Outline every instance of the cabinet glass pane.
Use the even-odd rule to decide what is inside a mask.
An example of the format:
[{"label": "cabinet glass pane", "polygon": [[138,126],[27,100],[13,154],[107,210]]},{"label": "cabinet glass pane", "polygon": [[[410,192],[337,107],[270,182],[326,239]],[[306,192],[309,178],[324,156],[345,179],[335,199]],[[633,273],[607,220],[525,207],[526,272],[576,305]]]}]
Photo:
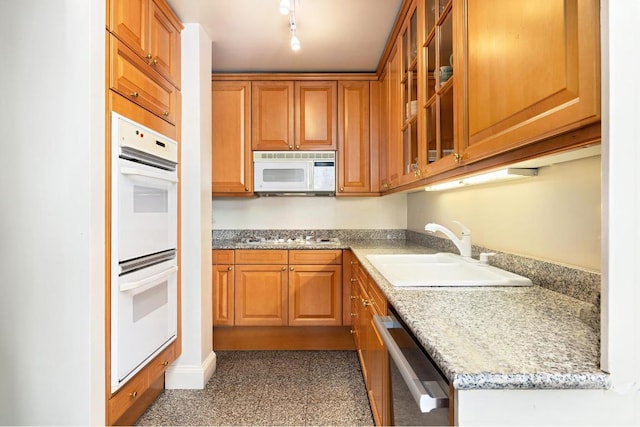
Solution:
[{"label": "cabinet glass pane", "polygon": [[452,14],[449,12],[439,29],[440,42],[439,49],[440,84],[444,84],[453,74],[452,39]]},{"label": "cabinet glass pane", "polygon": [[427,71],[426,74],[426,99],[428,100],[435,95],[436,81],[435,77],[436,63],[436,41],[433,37],[428,44],[426,50],[426,57],[425,59]]},{"label": "cabinet glass pane", "polygon": [[417,134],[417,124],[415,120],[406,126],[403,132],[403,154],[404,152],[403,161],[403,174],[409,174],[418,169],[418,157]]},{"label": "cabinet glass pane", "polygon": [[409,65],[411,61],[410,59],[409,46],[409,31],[408,29],[403,33],[402,40],[402,45],[404,52],[403,66],[402,67],[403,74],[406,73],[409,68]]},{"label": "cabinet glass pane", "polygon": [[440,156],[437,156],[436,128],[436,117],[435,102],[429,104],[425,109],[426,121],[425,119],[426,133],[426,141],[428,157],[428,163],[435,161]]},{"label": "cabinet glass pane", "polygon": [[451,1],[449,0],[435,0],[438,2],[439,12],[439,16],[442,15],[442,14],[446,8],[447,4]]},{"label": "cabinet glass pane", "polygon": [[453,103],[454,102],[453,89],[452,85],[447,88],[447,90],[440,95],[440,138],[441,152],[443,156],[453,153],[454,145]]},{"label": "cabinet glass pane", "polygon": [[414,61],[417,55],[417,14],[418,13],[414,12],[411,18],[410,25],[410,63]]},{"label": "cabinet glass pane", "polygon": [[426,0],[425,5],[425,37],[426,39],[433,29],[435,25],[436,14],[435,12],[437,0]]}]

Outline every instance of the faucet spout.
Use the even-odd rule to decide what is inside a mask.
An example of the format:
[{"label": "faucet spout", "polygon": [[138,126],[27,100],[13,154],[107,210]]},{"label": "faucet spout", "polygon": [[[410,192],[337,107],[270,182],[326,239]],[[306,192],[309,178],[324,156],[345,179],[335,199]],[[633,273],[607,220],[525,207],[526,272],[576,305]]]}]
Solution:
[{"label": "faucet spout", "polygon": [[461,230],[461,238],[459,238],[449,229],[439,224],[431,223],[426,224],[425,229],[428,232],[433,233],[440,232],[450,239],[452,241],[459,251],[461,256],[466,257],[471,257],[471,233],[469,229],[461,223],[457,221],[451,221],[458,225]]}]

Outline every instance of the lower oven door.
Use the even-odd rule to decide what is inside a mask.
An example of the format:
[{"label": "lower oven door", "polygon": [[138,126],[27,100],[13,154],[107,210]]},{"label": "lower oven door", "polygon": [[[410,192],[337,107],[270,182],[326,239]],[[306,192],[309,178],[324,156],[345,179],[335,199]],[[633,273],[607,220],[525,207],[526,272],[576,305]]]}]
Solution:
[{"label": "lower oven door", "polygon": [[127,381],[161,351],[175,340],[177,328],[177,267],[175,258],[173,259],[119,276],[118,285],[112,287],[111,385],[112,393]]},{"label": "lower oven door", "polygon": [[374,316],[374,325],[384,342],[390,357],[391,400],[392,425],[420,426],[437,426],[450,425],[449,416],[449,389],[448,382],[402,322],[392,313],[388,316]]}]

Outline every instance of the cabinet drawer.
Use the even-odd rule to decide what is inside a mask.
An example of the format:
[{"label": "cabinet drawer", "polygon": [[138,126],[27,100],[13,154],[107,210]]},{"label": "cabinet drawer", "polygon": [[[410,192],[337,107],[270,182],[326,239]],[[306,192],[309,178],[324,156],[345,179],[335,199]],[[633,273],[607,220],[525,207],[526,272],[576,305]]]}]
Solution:
[{"label": "cabinet drawer", "polygon": [[119,93],[129,100],[146,109],[170,123],[175,124],[176,120],[177,96],[176,89],[168,82],[158,74],[143,60],[116,38],[111,35],[110,39],[111,47],[111,58],[110,89]]},{"label": "cabinet drawer", "polygon": [[342,264],[342,250],[289,250],[289,264],[294,264],[298,265],[302,264],[307,265],[314,265],[319,264],[323,265],[332,264]]},{"label": "cabinet drawer", "polygon": [[216,265],[219,264],[234,264],[234,250],[212,250],[212,264]]},{"label": "cabinet drawer", "polygon": [[119,418],[141,397],[148,387],[147,376],[147,370],[145,369],[140,372],[119,390],[109,401],[109,420],[113,423]]},{"label": "cabinet drawer", "polygon": [[151,361],[147,367],[149,383],[153,382],[157,378],[164,373],[169,364],[175,360],[175,344],[171,344],[170,346],[166,348],[163,352]]},{"label": "cabinet drawer", "polygon": [[367,285],[367,291],[369,299],[372,301],[373,305],[372,304],[373,309],[377,314],[382,315],[386,315],[387,309],[387,303],[386,298],[378,286],[372,278],[368,278]]},{"label": "cabinet drawer", "polygon": [[246,250],[243,249],[235,251],[235,264],[287,264],[288,261],[287,250]]}]

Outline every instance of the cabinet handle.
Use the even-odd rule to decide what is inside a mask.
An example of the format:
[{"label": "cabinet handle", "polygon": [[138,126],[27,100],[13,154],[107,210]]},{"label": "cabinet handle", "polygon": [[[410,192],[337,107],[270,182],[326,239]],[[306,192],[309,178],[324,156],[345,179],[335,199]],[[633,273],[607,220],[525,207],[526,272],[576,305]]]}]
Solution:
[{"label": "cabinet handle", "polygon": [[350,298],[351,300],[355,300],[359,298],[358,297],[353,295],[351,295]]},{"label": "cabinet handle", "polygon": [[135,91],[131,93],[130,96],[136,98],[140,95],[139,94],[137,91]]},{"label": "cabinet handle", "polygon": [[136,391],[131,392],[129,395],[131,398],[136,398],[138,396],[138,392]]},{"label": "cabinet handle", "polygon": [[152,63],[153,65],[157,65],[158,61],[157,59],[153,59]]},{"label": "cabinet handle", "polygon": [[461,161],[462,161],[462,155],[461,155],[458,153],[454,153],[454,160],[457,164],[458,163]]},{"label": "cabinet handle", "polygon": [[162,364],[163,367],[167,367],[169,363],[168,361],[163,361]]},{"label": "cabinet handle", "polygon": [[357,282],[357,279],[356,278],[352,278],[349,280],[353,283]]},{"label": "cabinet handle", "polygon": [[294,267],[290,267],[290,271],[294,271]]},{"label": "cabinet handle", "polygon": [[293,149],[293,146],[291,145],[290,144],[288,148],[291,150]]},{"label": "cabinet handle", "polygon": [[357,314],[355,313],[350,313],[350,316],[353,317],[357,317]]},{"label": "cabinet handle", "polygon": [[296,145],[296,149],[300,150],[298,149],[300,149],[300,145]]},{"label": "cabinet handle", "polygon": [[373,305],[373,302],[369,300],[362,299],[362,303],[363,307],[368,307]]},{"label": "cabinet handle", "polygon": [[167,111],[163,112],[163,115],[166,117],[168,117],[170,113],[168,112],[170,111]]},{"label": "cabinet handle", "polygon": [[228,268],[228,271],[232,271],[233,269],[232,265],[231,267],[230,265]]},{"label": "cabinet handle", "polygon": [[281,267],[281,271],[286,271],[286,267],[282,266],[284,267]]},{"label": "cabinet handle", "polygon": [[146,59],[150,60],[151,58],[152,60],[153,55],[150,53],[149,52],[146,56]]},{"label": "cabinet handle", "polygon": [[245,192],[249,192],[250,191],[248,187],[245,187],[244,190]]},{"label": "cabinet handle", "polygon": [[350,334],[354,334],[357,332],[355,330],[351,329],[350,332]]},{"label": "cabinet handle", "polygon": [[339,191],[340,190],[342,192],[344,192],[344,187],[340,187]]}]

